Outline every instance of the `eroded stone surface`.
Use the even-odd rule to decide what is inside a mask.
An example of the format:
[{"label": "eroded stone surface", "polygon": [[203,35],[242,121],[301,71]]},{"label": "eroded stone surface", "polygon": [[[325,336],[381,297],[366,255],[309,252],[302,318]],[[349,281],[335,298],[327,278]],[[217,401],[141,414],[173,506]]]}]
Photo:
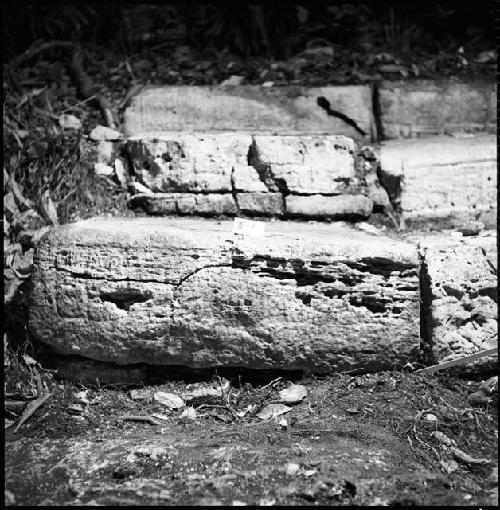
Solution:
[{"label": "eroded stone surface", "polygon": [[133,165],[137,180],[154,192],[230,192],[232,188],[231,177],[233,169],[236,165],[247,165],[247,155],[251,140],[249,135],[235,133],[211,135],[196,135],[181,133],[173,133],[143,138],[133,138],[128,141],[127,148]]},{"label": "eroded stone surface", "polygon": [[[496,236],[464,238],[460,240],[442,237],[431,237],[421,240],[420,244],[425,263],[424,282],[426,290],[423,295],[428,311],[424,316],[427,322],[424,326],[432,348],[432,356],[436,362],[444,362],[496,346],[498,337],[497,288],[498,284],[497,271],[498,263],[497,259]],[[482,359],[480,363],[492,360]]]},{"label": "eroded stone surface", "polygon": [[413,356],[419,344],[418,256],[414,245],[375,236],[337,225],[288,224],[284,222],[268,223],[266,235],[258,238],[232,238],[232,222],[182,219],[96,219],[56,228],[42,244],[36,258],[29,324],[32,334],[62,354],[76,354],[93,359],[124,364],[143,362],[154,364],[178,364],[196,367],[220,365],[259,368],[304,369],[320,372],[361,367],[375,369],[399,366]]},{"label": "eroded stone surface", "polygon": [[423,139],[385,142],[380,150],[381,180],[385,187],[392,191],[392,199],[397,195],[402,210],[407,217],[464,216],[470,216],[482,211],[494,210],[497,205],[497,170],[496,137],[487,135],[481,135],[468,138],[438,137]]},{"label": "eroded stone surface", "polygon": [[316,193],[333,194],[339,194],[345,192],[349,185],[351,179],[355,179],[354,164],[354,140],[339,136],[314,136],[310,135],[296,136],[282,136],[254,135],[249,157],[250,164],[255,168],[270,191],[287,191],[293,193],[312,194]]}]

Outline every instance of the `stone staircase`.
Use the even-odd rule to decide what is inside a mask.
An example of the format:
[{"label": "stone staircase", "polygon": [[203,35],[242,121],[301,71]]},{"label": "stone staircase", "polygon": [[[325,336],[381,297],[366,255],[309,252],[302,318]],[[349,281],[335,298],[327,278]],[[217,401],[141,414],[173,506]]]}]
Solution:
[{"label": "stone staircase", "polygon": [[[397,369],[414,362],[438,363],[491,348],[497,342],[496,167],[496,138],[490,132],[496,125],[496,85],[419,82],[383,84],[375,89],[368,87],[180,87],[146,88],[134,98],[125,115],[125,139],[106,148],[109,161],[128,169],[125,180],[132,192],[130,207],[143,209],[148,217],[120,219],[97,218],[53,229],[40,246],[36,259],[30,309],[30,333],[59,353],[124,365],[141,363],[198,367],[222,366],[320,371]],[[333,220],[366,221],[375,211],[391,214],[396,208],[407,221],[439,219],[458,226],[472,220],[487,227],[478,235],[401,233],[368,232]],[[232,217],[256,217],[260,223],[234,223]],[[474,363],[476,368],[496,359],[489,356]],[[390,139],[376,144],[381,134]]]}]

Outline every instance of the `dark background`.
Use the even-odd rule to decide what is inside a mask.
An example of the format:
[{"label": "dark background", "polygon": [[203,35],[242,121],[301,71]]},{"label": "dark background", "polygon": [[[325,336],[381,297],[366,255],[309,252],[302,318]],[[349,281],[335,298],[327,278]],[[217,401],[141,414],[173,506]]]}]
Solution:
[{"label": "dark background", "polygon": [[88,3],[12,2],[3,6],[4,59],[9,59],[25,50],[38,39],[58,39],[108,45],[112,50],[128,53],[140,51],[146,47],[165,43],[164,49],[181,44],[189,45],[193,50],[206,56],[217,52],[228,51],[244,58],[262,56],[285,59],[321,38],[334,45],[355,50],[374,51],[383,47],[404,54],[410,52],[436,52],[459,46],[485,50],[495,46],[496,3],[492,0],[478,0],[467,2],[441,0],[436,2],[420,1],[377,0],[364,2],[269,2],[265,4],[227,3],[203,3],[187,2],[167,4]]}]

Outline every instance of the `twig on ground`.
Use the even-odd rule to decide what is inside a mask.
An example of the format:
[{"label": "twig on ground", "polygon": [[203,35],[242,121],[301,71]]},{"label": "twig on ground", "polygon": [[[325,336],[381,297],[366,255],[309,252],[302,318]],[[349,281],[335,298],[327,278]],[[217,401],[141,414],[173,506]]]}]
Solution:
[{"label": "twig on ground", "polygon": [[119,420],[128,421],[136,421],[149,423],[153,425],[163,425],[163,423],[153,417],[148,415],[144,416],[138,415],[123,415],[118,418]]},{"label": "twig on ground", "polygon": [[35,400],[29,403],[26,409],[20,419],[13,432],[16,433],[19,429],[33,414],[46,400],[52,396],[52,393],[48,393],[41,396]]},{"label": "twig on ground", "polygon": [[17,57],[13,58],[8,64],[9,68],[14,68],[27,62],[36,56],[50,49],[56,48],[67,49],[74,49],[76,45],[72,42],[68,41],[49,41],[47,42],[36,42],[27,50]]},{"label": "twig on ground", "polygon": [[94,101],[100,109],[107,126],[115,129],[117,125],[116,117],[109,102],[104,97],[97,93],[96,88],[91,79],[84,69],[82,51],[78,48],[73,54],[70,66],[76,80],[79,91],[85,100],[90,100],[91,96],[94,96]]},{"label": "twig on ground", "polygon": [[282,378],[281,376],[272,381],[266,385],[261,387],[260,389],[262,390],[268,387],[273,385],[277,382],[283,379]]}]

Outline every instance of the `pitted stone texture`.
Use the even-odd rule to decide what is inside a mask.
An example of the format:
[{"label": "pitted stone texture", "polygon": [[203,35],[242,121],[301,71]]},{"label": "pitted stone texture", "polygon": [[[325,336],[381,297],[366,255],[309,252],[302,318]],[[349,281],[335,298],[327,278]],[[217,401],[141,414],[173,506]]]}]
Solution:
[{"label": "pitted stone texture", "polygon": [[379,97],[383,135],[385,139],[402,138],[407,138],[459,132],[486,132],[495,133],[497,116],[496,107],[497,88],[495,82],[476,81],[469,83],[458,83],[450,81],[423,80],[411,81],[383,82],[379,87]]},{"label": "pitted stone texture", "polygon": [[162,131],[241,131],[279,133],[331,133],[348,136],[357,139],[362,138],[357,130],[337,117],[331,116],[317,104],[318,97],[325,97],[332,109],[341,112],[354,120],[366,134],[369,141],[372,132],[371,91],[369,86],[345,86],[307,87],[291,86],[270,88],[249,85],[231,87],[187,86],[170,86],[146,88],[132,100],[124,115],[126,136],[147,136],[151,133]]},{"label": "pitted stone texture", "polygon": [[257,368],[303,369],[321,372],[359,368],[378,369],[401,366],[412,358],[419,343],[418,255],[413,245],[367,234],[337,225],[292,224],[277,221],[266,224],[266,235],[258,238],[233,238],[231,221],[142,218],[138,219],[95,219],[55,228],[41,244],[35,263],[33,291],[31,295],[29,326],[32,334],[61,354],[78,354],[84,357],[121,364],[139,363],[172,364],[200,367],[221,365]]},{"label": "pitted stone texture", "polygon": [[351,179],[355,179],[354,164],[354,140],[341,136],[316,136],[312,135],[290,136],[254,135],[249,157],[249,162],[258,172],[262,180],[270,191],[286,191],[292,193],[312,194],[316,193],[335,194],[346,192]]},{"label": "pitted stone texture", "polygon": [[153,215],[194,215],[211,216],[226,215],[233,216],[237,214],[238,210],[233,197],[230,193],[216,194],[171,193],[156,193],[152,194],[139,194],[132,197],[131,202],[132,207],[140,207],[147,213]]},{"label": "pitted stone texture", "polygon": [[433,137],[429,139],[393,141],[384,143],[380,150],[381,180],[383,184],[401,182],[399,201],[402,210],[406,217],[415,217],[474,216],[477,212],[494,210],[497,205],[497,166],[496,137],[488,135],[482,135],[469,138]]},{"label": "pitted stone texture", "polygon": [[290,195],[285,198],[286,204],[286,212],[288,216],[293,217],[327,218],[334,219],[365,219],[369,217],[373,211],[373,201],[368,197],[361,195],[348,195],[326,196],[319,195],[305,196]]},{"label": "pitted stone texture", "polygon": [[[420,241],[421,248],[425,263],[425,276],[430,293],[423,295],[430,313],[431,323],[427,325],[427,333],[435,362],[444,362],[496,346],[498,339],[497,289],[498,285],[497,272],[498,264],[496,242],[496,236],[473,237],[456,240],[439,237],[429,237]],[[492,362],[491,358],[479,360],[476,365]]]},{"label": "pitted stone texture", "polygon": [[232,188],[231,177],[235,165],[247,165],[247,155],[251,140],[249,135],[232,133],[212,135],[207,134],[163,133],[144,138],[133,138],[128,141],[127,146],[133,165],[137,180],[146,186],[154,192],[230,192]]}]

